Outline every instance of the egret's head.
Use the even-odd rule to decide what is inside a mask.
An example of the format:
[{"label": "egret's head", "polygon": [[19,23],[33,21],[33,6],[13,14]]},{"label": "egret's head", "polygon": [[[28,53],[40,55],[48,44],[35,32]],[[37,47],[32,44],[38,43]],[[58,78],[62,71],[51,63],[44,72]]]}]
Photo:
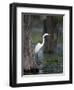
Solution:
[{"label": "egret's head", "polygon": [[51,34],[45,33],[43,36],[43,37],[48,36],[52,35]]}]

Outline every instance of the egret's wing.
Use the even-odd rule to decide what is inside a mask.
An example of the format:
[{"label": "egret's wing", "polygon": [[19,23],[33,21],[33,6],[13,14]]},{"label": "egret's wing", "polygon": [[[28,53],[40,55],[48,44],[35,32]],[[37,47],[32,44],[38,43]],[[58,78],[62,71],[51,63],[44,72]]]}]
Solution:
[{"label": "egret's wing", "polygon": [[39,42],[35,47],[35,53],[36,53],[40,50],[41,46],[41,44]]}]

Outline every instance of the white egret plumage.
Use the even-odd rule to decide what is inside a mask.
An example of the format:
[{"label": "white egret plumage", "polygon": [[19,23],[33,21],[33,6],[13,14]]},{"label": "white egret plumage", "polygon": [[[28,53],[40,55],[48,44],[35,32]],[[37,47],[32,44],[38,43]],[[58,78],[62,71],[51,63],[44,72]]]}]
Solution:
[{"label": "white egret plumage", "polygon": [[38,59],[38,53],[43,46],[45,42],[45,38],[46,36],[50,36],[50,34],[46,33],[42,36],[43,40],[42,43],[37,43],[37,45],[35,47],[35,53],[37,56]]}]

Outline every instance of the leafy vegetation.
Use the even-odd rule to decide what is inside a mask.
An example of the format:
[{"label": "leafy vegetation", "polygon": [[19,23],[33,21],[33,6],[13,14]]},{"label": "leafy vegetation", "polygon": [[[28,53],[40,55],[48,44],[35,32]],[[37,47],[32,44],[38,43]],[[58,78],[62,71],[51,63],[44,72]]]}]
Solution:
[{"label": "leafy vegetation", "polygon": [[49,65],[50,64],[58,64],[58,61],[59,63],[62,59],[62,54],[60,57],[58,54],[54,54],[48,55],[50,54],[44,54],[44,57],[43,64]]},{"label": "leafy vegetation", "polygon": [[32,42],[33,44],[37,44],[38,42],[42,42],[42,36],[41,38],[42,34],[43,33],[37,32],[33,32],[32,37]]}]

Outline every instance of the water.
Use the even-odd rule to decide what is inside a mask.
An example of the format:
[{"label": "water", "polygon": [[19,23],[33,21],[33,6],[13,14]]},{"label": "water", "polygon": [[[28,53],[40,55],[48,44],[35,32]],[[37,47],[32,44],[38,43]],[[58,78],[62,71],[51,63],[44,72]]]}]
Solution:
[{"label": "water", "polygon": [[[61,44],[57,44],[57,46],[54,50],[54,52],[50,54],[46,53],[43,53],[43,48],[39,50],[41,51],[38,52],[38,58],[39,64],[38,62],[39,68],[39,74],[52,73],[62,73],[63,71],[63,58],[61,59],[63,51],[63,45]],[[61,55],[61,56],[60,57],[60,55]],[[37,60],[37,59],[36,58],[36,60]],[[47,63],[44,63],[45,62]]]}]

